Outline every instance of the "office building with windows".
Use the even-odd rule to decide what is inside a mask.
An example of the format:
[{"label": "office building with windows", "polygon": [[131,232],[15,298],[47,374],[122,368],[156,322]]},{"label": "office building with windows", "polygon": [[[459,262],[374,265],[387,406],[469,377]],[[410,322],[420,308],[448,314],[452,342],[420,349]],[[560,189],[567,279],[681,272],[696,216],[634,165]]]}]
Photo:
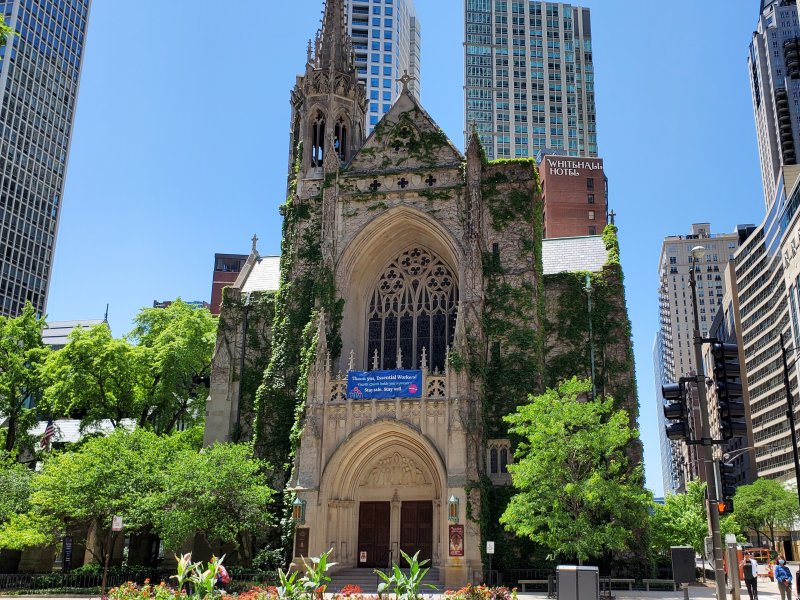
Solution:
[{"label": "office building with windows", "polygon": [[[694,322],[689,273],[693,267],[697,283],[699,329],[702,336],[706,338],[725,293],[724,272],[739,246],[738,234],[712,234],[710,223],[692,224],[691,234],[670,236],[664,238],[659,263],[659,288],[660,326],[656,341],[660,348],[654,348],[654,354],[661,366],[655,370],[657,397],[656,409],[659,415],[659,422],[663,425],[663,401],[660,391],[662,383],[676,382],[681,378],[697,371],[693,353],[693,332]],[[666,491],[681,491],[686,482],[701,474],[702,466],[696,455],[696,449],[679,441],[662,445],[662,452],[668,447],[670,456],[662,456],[662,465],[670,464],[669,473],[664,473]],[[705,246],[706,255],[699,263],[694,262],[689,250],[698,245]],[[698,407],[693,399],[690,417],[693,421],[699,420]]]},{"label": "office building with windows", "polygon": [[598,157],[590,12],[588,8],[536,0],[466,0],[465,25],[465,137],[475,126],[489,158],[534,157],[541,149],[564,150],[569,157]]},{"label": "office building with windows", "polygon": [[45,312],[63,195],[64,183],[80,77],[91,0],[8,0],[0,4],[5,20],[18,34],[10,37],[6,46],[0,50],[0,89],[3,93],[0,114],[0,314],[9,316],[18,315],[27,300],[41,313]]},{"label": "office building with windows", "polygon": [[[743,352],[756,467],[758,477],[773,478],[795,485],[792,446],[787,411],[780,337],[783,336],[785,348],[789,348],[789,382],[796,398],[797,392],[797,358],[800,353],[792,348],[798,345],[800,323],[798,287],[800,283],[800,258],[796,254],[800,232],[800,165],[790,165],[780,169],[776,187],[776,195],[765,218],[759,226],[746,230],[746,237],[736,255],[735,269],[741,326]],[[800,404],[795,401],[795,415]]]},{"label": "office building with windows", "polygon": [[386,114],[402,90],[402,84],[396,81],[406,73],[413,78],[408,84],[409,91],[419,100],[421,88],[421,26],[417,17],[413,0],[347,0],[346,5],[350,35],[352,40],[356,67],[360,81],[366,85],[368,102],[366,131],[371,132],[382,116]]},{"label": "office building with windows", "polygon": [[777,188],[781,165],[797,165],[797,154],[800,149],[800,27],[796,0],[761,0],[759,19],[750,44],[748,63],[764,195],[767,211],[777,195]]}]

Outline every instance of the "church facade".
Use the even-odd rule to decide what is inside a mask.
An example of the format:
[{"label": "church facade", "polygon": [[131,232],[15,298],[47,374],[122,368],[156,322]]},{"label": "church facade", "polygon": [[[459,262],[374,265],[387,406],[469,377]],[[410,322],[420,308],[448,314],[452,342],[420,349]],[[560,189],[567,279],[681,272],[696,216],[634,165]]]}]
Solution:
[{"label": "church facade", "polygon": [[[288,192],[281,257],[260,257],[255,246],[236,283],[225,291],[207,413],[206,442],[253,439],[257,453],[274,465],[276,485],[294,493],[294,557],[315,556],[332,548],[339,566],[374,568],[401,561],[400,551],[430,560],[449,589],[482,578],[485,541],[495,538],[484,519],[493,486],[508,486],[512,450],[501,418],[559,376],[588,375],[588,345],[601,342],[561,332],[566,321],[601,317],[560,314],[566,293],[581,296],[582,277],[563,276],[568,272],[591,272],[610,287],[608,309],[618,314],[623,332],[602,342],[603,371],[591,374],[637,419],[631,350],[621,273],[608,252],[615,244],[600,236],[558,241],[549,258],[542,237],[542,208],[538,177],[533,160],[487,162],[475,134],[463,155],[407,90],[408,78],[396,103],[368,138],[364,139],[365,94],[358,83],[341,0],[327,0],[321,29],[308,51],[306,70],[293,89]],[[401,393],[364,395],[351,380],[371,374],[391,382],[401,375],[415,382]]]}]

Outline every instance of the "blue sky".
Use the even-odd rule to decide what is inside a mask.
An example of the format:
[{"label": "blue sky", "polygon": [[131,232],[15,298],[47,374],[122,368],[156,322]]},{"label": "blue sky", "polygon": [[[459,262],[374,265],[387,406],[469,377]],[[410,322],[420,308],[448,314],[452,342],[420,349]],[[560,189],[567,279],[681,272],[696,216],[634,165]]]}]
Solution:
[{"label": "blue sky", "polygon": [[[101,317],[108,302],[112,329],[117,336],[129,331],[136,311],[156,299],[209,300],[214,252],[247,253],[253,233],[259,234],[261,254],[278,254],[280,238],[279,204],[284,201],[289,129],[289,93],[304,65],[306,42],[318,28],[323,0],[226,0],[171,0],[158,2],[157,10],[142,12],[141,3],[94,0],[48,307],[49,320]],[[757,19],[758,0],[727,2],[723,10],[700,10],[696,0],[633,3],[621,0],[583,0],[592,10],[599,144],[610,181],[610,206],[617,212],[636,356],[648,487],[662,492],[651,351],[657,324],[657,260],[664,235],[687,233],[692,222],[711,221],[715,232],[732,231],[737,223],[760,222],[764,210],[746,65],[747,48]],[[422,102],[459,148],[463,146],[463,0],[415,0],[423,31]]]}]

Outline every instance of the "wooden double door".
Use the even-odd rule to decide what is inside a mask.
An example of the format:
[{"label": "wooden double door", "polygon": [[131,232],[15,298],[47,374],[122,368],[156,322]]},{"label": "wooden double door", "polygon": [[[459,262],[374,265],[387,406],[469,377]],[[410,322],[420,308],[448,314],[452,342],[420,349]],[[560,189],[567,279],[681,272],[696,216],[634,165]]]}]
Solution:
[{"label": "wooden double door", "polygon": [[[390,559],[391,539],[391,502],[361,502],[359,506],[358,567],[386,567]],[[428,501],[401,502],[400,513],[400,548],[411,557],[419,551],[419,560],[431,560],[433,543],[433,503]],[[392,560],[404,567],[406,566],[400,556],[391,556]]]}]

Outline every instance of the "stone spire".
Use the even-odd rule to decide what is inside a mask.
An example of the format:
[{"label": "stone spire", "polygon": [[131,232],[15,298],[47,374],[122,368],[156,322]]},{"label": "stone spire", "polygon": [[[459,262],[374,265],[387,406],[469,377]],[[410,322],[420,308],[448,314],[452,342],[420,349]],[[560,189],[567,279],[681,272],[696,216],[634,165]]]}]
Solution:
[{"label": "stone spire", "polygon": [[314,69],[329,70],[344,73],[351,73],[354,69],[351,39],[347,31],[347,27],[344,4],[344,0],[326,0],[323,19],[321,28],[316,37],[316,47]]}]

